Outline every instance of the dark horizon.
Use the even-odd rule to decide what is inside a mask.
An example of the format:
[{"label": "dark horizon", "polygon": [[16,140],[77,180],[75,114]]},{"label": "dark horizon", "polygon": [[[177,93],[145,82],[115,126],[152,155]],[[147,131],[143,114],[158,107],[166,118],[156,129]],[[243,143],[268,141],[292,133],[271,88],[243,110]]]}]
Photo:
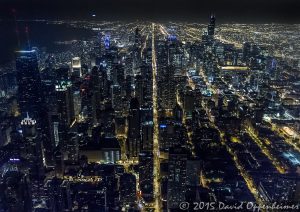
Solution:
[{"label": "dark horizon", "polygon": [[[58,19],[81,20],[116,21],[120,20],[127,21],[137,20],[154,21],[189,21],[206,23],[210,13],[215,13],[219,23],[292,23],[290,24],[300,23],[300,17],[298,13],[298,8],[300,8],[300,2],[296,0],[275,0],[271,2],[255,0],[249,1],[227,0],[223,1],[219,0],[213,0],[204,2],[197,0],[168,0],[164,1],[160,0],[105,0],[98,1],[94,0],[77,0],[69,1],[47,0],[43,1],[35,0],[29,0],[25,1],[17,0],[0,0],[2,6],[0,18],[4,20],[13,19],[12,10],[15,9],[19,19],[48,19],[53,20]],[[95,13],[95,17],[92,16]]]}]

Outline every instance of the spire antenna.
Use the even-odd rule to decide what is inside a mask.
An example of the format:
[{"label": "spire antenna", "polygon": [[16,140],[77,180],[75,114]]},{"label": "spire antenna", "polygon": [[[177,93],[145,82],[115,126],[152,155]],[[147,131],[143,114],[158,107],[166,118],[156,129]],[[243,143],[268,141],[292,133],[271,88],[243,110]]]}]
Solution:
[{"label": "spire antenna", "polygon": [[31,50],[30,40],[29,33],[29,27],[27,26],[26,25],[25,30],[27,41],[28,50]]},{"label": "spire antenna", "polygon": [[15,10],[13,7],[12,12],[14,18],[15,26],[15,30],[17,42],[17,47],[20,48],[20,40],[19,29],[17,21],[17,17],[16,12],[17,14],[16,8]]}]

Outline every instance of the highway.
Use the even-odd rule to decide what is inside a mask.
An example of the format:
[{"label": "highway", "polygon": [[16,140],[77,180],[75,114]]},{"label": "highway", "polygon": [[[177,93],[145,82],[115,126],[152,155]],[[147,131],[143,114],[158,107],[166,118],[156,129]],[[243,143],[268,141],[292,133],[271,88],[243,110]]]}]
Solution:
[{"label": "highway", "polygon": [[161,203],[160,196],[161,198],[160,183],[159,176],[160,172],[160,168],[159,149],[159,137],[158,116],[157,87],[157,83],[156,79],[157,73],[156,54],[155,47],[155,25],[156,24],[152,23],[152,67],[153,89],[153,120],[153,156],[154,164],[153,168],[154,182],[154,192],[155,204],[154,202],[155,211],[160,212],[161,210]]}]

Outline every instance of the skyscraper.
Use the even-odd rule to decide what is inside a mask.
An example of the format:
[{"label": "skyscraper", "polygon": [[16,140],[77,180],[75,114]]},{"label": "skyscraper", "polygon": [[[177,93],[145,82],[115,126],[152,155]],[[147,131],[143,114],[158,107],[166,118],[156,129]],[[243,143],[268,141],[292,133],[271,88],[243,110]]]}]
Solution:
[{"label": "skyscraper", "polygon": [[23,157],[27,159],[30,169],[30,176],[34,178],[39,177],[41,177],[43,164],[42,163],[42,155],[41,138],[38,133],[36,127],[36,120],[30,118],[28,114],[26,115],[28,116],[21,121],[23,140],[24,140]]},{"label": "skyscraper", "polygon": [[69,125],[71,124],[74,118],[74,114],[73,95],[71,87],[71,83],[68,81],[61,81],[57,83],[55,88],[56,92],[57,102],[57,113],[59,114],[60,118],[62,124]]},{"label": "skyscraper", "polygon": [[186,150],[180,147],[174,147],[176,148],[171,148],[169,154],[169,164],[168,185],[168,208],[171,209],[178,209],[179,207],[179,203],[185,200],[186,184],[186,172],[187,158],[187,154]]},{"label": "skyscraper", "polygon": [[142,143],[142,149],[144,150],[151,151],[153,147],[153,122],[151,121],[146,121],[141,124],[142,126],[141,125]]},{"label": "skyscraper", "polygon": [[74,57],[72,60],[72,74],[71,74],[72,76],[81,77],[82,75],[81,65],[81,61],[79,57]]},{"label": "skyscraper", "polygon": [[129,157],[137,157],[140,151],[141,147],[140,128],[140,112],[139,103],[137,98],[132,98],[130,103],[130,107],[128,119],[128,147],[127,145],[128,153]]},{"label": "skyscraper", "polygon": [[9,161],[8,163],[4,164],[5,168],[1,174],[2,178],[0,182],[0,200],[6,200],[1,202],[0,206],[3,211],[32,211],[32,198],[30,192],[30,187],[29,183],[28,176],[21,171],[19,165],[16,163],[20,163],[20,161]]},{"label": "skyscraper", "polygon": [[149,202],[153,200],[153,155],[151,151],[144,151],[139,154],[139,179],[140,191],[141,189],[143,199],[147,202]]},{"label": "skyscraper", "polygon": [[134,175],[133,174],[125,173],[120,177],[120,196],[121,204],[125,206],[128,205],[134,204],[136,200],[136,179]]},{"label": "skyscraper", "polygon": [[167,110],[171,110],[175,107],[176,103],[176,95],[174,91],[175,85],[174,77],[175,71],[175,67],[173,66],[167,66],[165,70],[161,74],[163,75],[159,76],[159,92],[161,100],[161,105],[163,109]]},{"label": "skyscraper", "polygon": [[213,37],[215,33],[215,23],[216,19],[214,14],[211,14],[210,19],[210,23],[208,25],[208,36]]},{"label": "skyscraper", "polygon": [[16,51],[16,69],[17,73],[18,95],[18,99],[21,113],[24,117],[27,112],[35,118],[39,117],[41,112],[42,97],[41,92],[41,80],[38,66],[38,62],[36,53],[33,49],[29,51]]}]

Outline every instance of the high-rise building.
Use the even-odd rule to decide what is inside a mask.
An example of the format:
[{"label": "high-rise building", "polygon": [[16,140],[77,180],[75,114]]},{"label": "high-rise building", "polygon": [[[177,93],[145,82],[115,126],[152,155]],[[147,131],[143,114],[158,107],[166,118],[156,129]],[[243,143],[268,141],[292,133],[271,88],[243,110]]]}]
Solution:
[{"label": "high-rise building", "polygon": [[175,70],[174,66],[168,66],[161,74],[163,75],[159,76],[159,83],[158,81],[159,86],[159,90],[158,92],[161,99],[161,105],[163,109],[167,110],[171,110],[175,107],[176,103],[176,94],[174,90],[175,88],[175,82],[174,78]]},{"label": "high-rise building", "polygon": [[72,71],[71,75],[75,77],[80,77],[82,76],[82,72],[81,61],[80,57],[75,57],[73,58],[72,59],[71,66],[72,70],[70,71]]},{"label": "high-rise building", "polygon": [[153,147],[153,122],[151,121],[147,121],[142,123],[142,131],[141,129],[142,137],[142,149],[144,150],[151,151]]},{"label": "high-rise building", "polygon": [[94,66],[92,69],[90,77],[91,90],[92,96],[91,98],[92,110],[93,123],[96,124],[98,123],[99,112],[100,110],[101,90],[100,79],[100,75],[98,67]]},{"label": "high-rise building", "polygon": [[73,93],[74,107],[74,114],[76,118],[80,113],[81,111],[81,103],[82,99],[81,98],[80,91],[76,90],[78,91],[74,91]]},{"label": "high-rise building", "polygon": [[29,51],[16,51],[16,69],[17,73],[18,95],[18,99],[21,112],[24,117],[27,112],[33,117],[36,118],[40,117],[42,105],[41,84],[41,80],[38,66],[38,62],[36,52],[33,50]]},{"label": "high-rise building", "polygon": [[62,123],[68,126],[71,124],[74,119],[74,110],[73,95],[71,82],[67,81],[59,81],[56,85],[55,87],[57,100],[57,113],[59,114],[61,123]]},{"label": "high-rise building", "polygon": [[152,92],[153,88],[152,81],[152,70],[150,66],[146,64],[145,64],[141,66],[141,74],[143,82],[143,105],[151,105],[152,99]]},{"label": "high-rise building", "polygon": [[140,110],[139,103],[137,98],[132,98],[130,104],[129,114],[128,119],[128,129],[127,144],[128,156],[131,157],[137,157],[140,151],[141,147],[140,128]]},{"label": "high-rise building", "polygon": [[169,166],[168,171],[169,169],[168,178],[168,187],[167,191],[168,199],[167,206],[168,204],[168,209],[179,209],[179,203],[185,200],[186,185],[187,171],[186,166],[187,168],[187,153],[185,149],[181,147],[174,147],[176,148],[171,148],[169,152]]},{"label": "high-rise building", "polygon": [[207,30],[208,32],[208,36],[213,37],[215,33],[215,23],[216,19],[214,14],[211,14],[210,19],[210,24],[209,22]]},{"label": "high-rise building", "polygon": [[113,67],[112,73],[112,77],[113,85],[119,85],[123,87],[125,83],[124,84],[125,72],[124,67],[120,64],[115,64]]},{"label": "high-rise building", "polygon": [[142,43],[142,36],[141,36],[139,28],[136,28],[135,33],[135,38],[134,36],[135,41],[134,39],[134,44],[136,47],[140,47]]},{"label": "high-rise building", "polygon": [[133,174],[125,173],[120,177],[120,201],[123,206],[129,206],[135,203],[136,199],[136,178]]},{"label": "high-rise building", "polygon": [[140,73],[141,57],[141,52],[142,38],[138,28],[136,28],[135,33],[134,40],[134,44],[132,54],[133,54],[132,57],[133,58],[132,63],[132,73],[135,75]]},{"label": "high-rise building", "polygon": [[117,85],[112,85],[111,88],[111,96],[112,108],[117,112],[121,112],[124,108],[122,104],[122,91],[121,86]]},{"label": "high-rise building", "polygon": [[186,182],[187,186],[199,186],[200,184],[200,179],[201,165],[201,161],[196,159],[192,159],[194,160],[187,160],[187,178]]},{"label": "high-rise building", "polygon": [[246,62],[248,65],[248,62],[251,56],[251,44],[248,42],[244,42],[243,45],[243,62]]},{"label": "high-rise building", "polygon": [[28,176],[21,171],[19,166],[20,160],[16,158],[11,160],[7,163],[3,165],[4,171],[0,173],[1,174],[0,189],[1,189],[0,196],[0,206],[1,210],[6,211],[32,211],[32,198],[30,192],[30,188]]},{"label": "high-rise building", "polygon": [[151,151],[144,151],[139,154],[139,184],[143,199],[147,202],[149,202],[153,201],[153,155]]},{"label": "high-rise building", "polygon": [[45,196],[47,200],[49,206],[48,207],[50,210],[67,211],[71,210],[71,202],[70,187],[70,183],[61,179],[57,178],[52,178],[54,179],[49,179],[44,183]]},{"label": "high-rise building", "polygon": [[144,95],[143,88],[143,79],[141,75],[136,75],[135,80],[135,96],[138,100],[140,105],[143,105],[144,96],[143,93]]},{"label": "high-rise building", "polygon": [[37,130],[37,123],[35,119],[30,118],[28,114],[26,115],[28,116],[21,121],[22,132],[24,143],[23,155],[28,161],[30,169],[30,176],[34,178],[40,178],[43,173],[42,167],[43,169],[42,147],[41,138]]}]

